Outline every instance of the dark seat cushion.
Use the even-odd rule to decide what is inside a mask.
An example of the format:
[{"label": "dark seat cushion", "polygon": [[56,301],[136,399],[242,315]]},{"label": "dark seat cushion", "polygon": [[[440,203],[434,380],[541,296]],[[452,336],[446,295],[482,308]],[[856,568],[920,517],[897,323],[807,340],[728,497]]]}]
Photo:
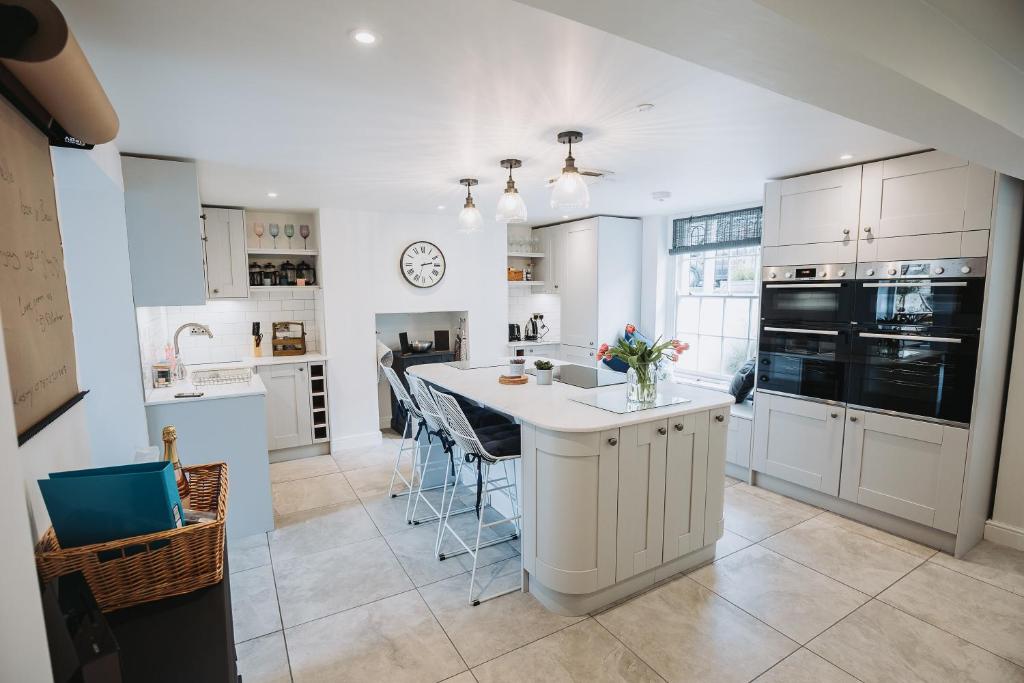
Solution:
[{"label": "dark seat cushion", "polygon": [[468,409],[463,406],[463,410],[470,424],[474,429],[482,427],[501,425],[509,425],[514,424],[510,419],[503,415],[494,411],[476,406],[472,406]]},{"label": "dark seat cushion", "polygon": [[756,362],[755,359],[748,359],[737,371],[732,379],[729,387],[729,391],[734,397],[736,403],[741,403],[745,400],[752,390],[754,386]]},{"label": "dark seat cushion", "polygon": [[487,440],[488,441],[481,440],[484,447],[488,454],[495,457],[517,456],[521,454],[521,436],[518,426],[514,432],[509,432],[498,438]]}]

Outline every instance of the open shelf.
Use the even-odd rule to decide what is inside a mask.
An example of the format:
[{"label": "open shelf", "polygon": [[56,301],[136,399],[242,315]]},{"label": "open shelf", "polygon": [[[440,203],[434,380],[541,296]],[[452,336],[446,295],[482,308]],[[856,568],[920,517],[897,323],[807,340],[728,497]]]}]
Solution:
[{"label": "open shelf", "polygon": [[522,253],[518,253],[510,252],[506,255],[510,258],[524,258],[528,259],[533,258],[543,258],[546,254],[538,252]]},{"label": "open shelf", "polygon": [[530,280],[532,281],[508,281],[508,286],[536,286],[543,285],[546,283],[543,281]]},{"label": "open shelf", "polygon": [[275,249],[271,247],[267,248],[247,248],[247,254],[252,255],[281,256],[318,256],[319,252],[317,250],[297,249],[291,249],[283,248]]},{"label": "open shelf", "polygon": [[310,290],[316,290],[320,289],[320,285],[306,285],[301,287],[293,285],[260,285],[258,286],[250,285],[248,289],[253,290],[299,290],[303,289]]}]

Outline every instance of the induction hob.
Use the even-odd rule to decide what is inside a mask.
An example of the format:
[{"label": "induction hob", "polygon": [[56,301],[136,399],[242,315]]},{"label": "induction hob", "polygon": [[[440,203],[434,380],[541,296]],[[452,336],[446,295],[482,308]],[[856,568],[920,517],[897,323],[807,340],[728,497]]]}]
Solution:
[{"label": "induction hob", "polygon": [[[563,364],[554,367],[553,380],[586,389],[626,383],[626,374],[606,369],[589,367],[572,364]],[[535,368],[530,368],[525,371],[529,374],[536,374]]]}]

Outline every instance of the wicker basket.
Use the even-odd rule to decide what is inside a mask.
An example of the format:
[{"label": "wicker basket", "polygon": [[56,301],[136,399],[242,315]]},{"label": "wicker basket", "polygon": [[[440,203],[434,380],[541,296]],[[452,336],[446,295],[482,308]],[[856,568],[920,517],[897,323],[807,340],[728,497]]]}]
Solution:
[{"label": "wicker basket", "polygon": [[216,514],[216,520],[124,539],[64,549],[60,547],[52,526],[44,535],[36,549],[37,570],[43,582],[76,571],[83,573],[102,611],[108,612],[168,597],[185,594],[219,582],[223,577],[225,526],[228,490],[227,465],[222,462],[183,468],[190,484],[190,508]]},{"label": "wicker basket", "polygon": [[525,277],[525,271],[521,269],[509,268],[507,270],[508,276],[507,274],[508,281],[517,282],[524,281]]}]

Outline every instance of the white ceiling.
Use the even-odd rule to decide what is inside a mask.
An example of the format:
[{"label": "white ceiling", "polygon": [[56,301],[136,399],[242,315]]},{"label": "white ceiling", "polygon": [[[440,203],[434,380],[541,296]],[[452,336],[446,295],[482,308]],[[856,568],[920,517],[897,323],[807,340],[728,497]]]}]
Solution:
[{"label": "white ceiling", "polygon": [[[839,154],[850,152],[857,161],[917,150],[923,146],[603,32],[509,0],[349,1],[312,0],[284,3],[274,0],[143,2],[136,0],[57,0],[121,117],[121,151],[197,159],[203,202],[266,208],[340,208],[435,213],[442,203],[454,219],[464,195],[459,177],[478,176],[477,206],[491,214],[505,179],[498,160],[512,156],[525,161],[516,176],[533,224],[562,217],[549,208],[545,180],[558,172],[565,153],[554,134],[568,128],[584,131],[584,142],[573,149],[579,166],[612,170],[616,175],[591,187],[591,212],[636,215],[698,210],[760,201],[763,180],[841,164]],[[355,27],[370,27],[382,37],[374,47],[357,46],[347,35]],[[672,199],[661,204],[650,199],[653,191],[671,191]],[[639,103],[655,103],[653,111],[636,113]]]}]

